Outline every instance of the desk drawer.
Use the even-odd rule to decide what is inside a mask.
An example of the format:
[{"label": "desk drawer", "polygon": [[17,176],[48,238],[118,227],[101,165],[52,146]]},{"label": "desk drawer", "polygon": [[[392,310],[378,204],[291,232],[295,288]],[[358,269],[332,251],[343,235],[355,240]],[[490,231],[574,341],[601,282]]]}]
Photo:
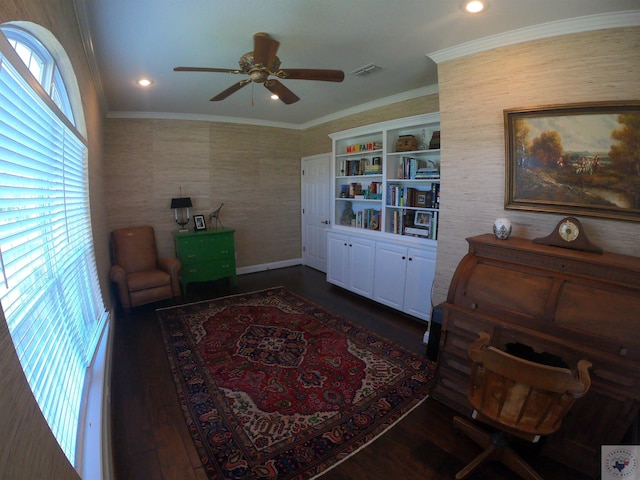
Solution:
[{"label": "desk drawer", "polygon": [[216,261],[204,262],[197,264],[182,267],[181,274],[185,283],[195,282],[215,280],[220,278],[236,276],[235,263],[232,259],[225,261]]},{"label": "desk drawer", "polygon": [[226,259],[232,259],[234,255],[233,247],[229,248],[214,248],[210,249],[200,248],[196,250],[185,250],[180,253],[180,258],[183,264],[183,267],[213,260],[222,261]]},{"label": "desk drawer", "polygon": [[225,234],[207,235],[204,234],[200,236],[196,235],[178,239],[177,244],[178,254],[182,262],[187,265],[215,259],[223,259],[234,255],[234,242],[233,233],[223,233]]}]

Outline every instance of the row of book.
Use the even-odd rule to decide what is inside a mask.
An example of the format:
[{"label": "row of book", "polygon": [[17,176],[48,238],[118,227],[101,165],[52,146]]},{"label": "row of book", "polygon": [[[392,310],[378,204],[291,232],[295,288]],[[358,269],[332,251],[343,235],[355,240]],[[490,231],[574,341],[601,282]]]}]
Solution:
[{"label": "row of book", "polygon": [[340,190],[340,198],[369,199],[382,199],[382,182],[377,181],[373,181],[369,183],[368,189],[363,189],[362,183],[358,182],[353,182],[341,185]]},{"label": "row of book", "polygon": [[379,160],[379,156],[370,161],[368,159],[346,160],[341,160],[339,166],[339,175],[342,176],[371,175],[378,175],[382,174],[382,166]]},{"label": "row of book", "polygon": [[365,209],[356,212],[356,216],[355,223],[356,228],[360,228],[372,230],[380,230],[380,210],[372,209]]},{"label": "row of book", "polygon": [[439,208],[439,198],[440,184],[433,183],[430,190],[421,190],[417,188],[404,186],[399,184],[389,184],[387,190],[387,205],[391,206],[427,208]]},{"label": "row of book", "polygon": [[440,175],[439,170],[434,162],[430,160],[424,160],[411,157],[403,157],[399,160],[396,174],[396,178],[401,179],[439,179]]}]

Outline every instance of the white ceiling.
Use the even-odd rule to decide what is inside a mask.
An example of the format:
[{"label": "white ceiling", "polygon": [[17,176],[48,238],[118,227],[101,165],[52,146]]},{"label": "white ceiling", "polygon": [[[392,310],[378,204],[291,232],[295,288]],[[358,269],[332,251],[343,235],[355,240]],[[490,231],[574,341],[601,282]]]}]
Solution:
[{"label": "white ceiling", "polygon": [[[76,0],[76,9],[89,51],[93,51],[93,62],[110,116],[148,116],[186,118],[215,117],[265,123],[300,125],[388,97],[410,97],[413,91],[435,89],[438,80],[436,63],[426,55],[482,39],[495,41],[501,35],[535,26],[544,27],[567,25],[567,20],[585,16],[639,10],[640,0],[489,0],[489,10],[474,17],[462,12],[460,0]],[[343,83],[283,79],[284,84],[302,99],[291,106],[269,99],[269,92],[260,84],[248,85],[221,102],[211,102],[210,98],[240,80],[241,76],[225,73],[173,72],[175,66],[236,68],[240,56],[253,50],[253,33],[265,31],[281,43],[278,52],[283,68],[307,68],[340,69],[347,74]],[[368,76],[356,77],[349,73],[371,63],[378,65],[382,70]],[[147,90],[135,85],[139,77],[149,77],[154,83]]]}]

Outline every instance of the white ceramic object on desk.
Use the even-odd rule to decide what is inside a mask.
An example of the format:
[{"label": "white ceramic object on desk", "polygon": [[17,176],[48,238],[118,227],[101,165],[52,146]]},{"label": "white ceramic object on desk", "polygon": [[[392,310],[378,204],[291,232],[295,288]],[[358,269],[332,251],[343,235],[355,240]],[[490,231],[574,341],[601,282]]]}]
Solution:
[{"label": "white ceramic object on desk", "polygon": [[512,225],[511,221],[507,218],[499,218],[495,220],[493,227],[493,232],[498,239],[508,239],[511,234],[512,230]]}]

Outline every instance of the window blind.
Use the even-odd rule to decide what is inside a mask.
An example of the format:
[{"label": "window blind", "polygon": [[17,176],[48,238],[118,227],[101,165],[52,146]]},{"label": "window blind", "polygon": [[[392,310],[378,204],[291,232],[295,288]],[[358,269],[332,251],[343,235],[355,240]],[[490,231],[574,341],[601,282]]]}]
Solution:
[{"label": "window blind", "polygon": [[0,53],[0,269],[0,301],[15,348],[32,391],[51,429],[71,463],[75,465],[76,443],[80,421],[86,373],[106,319],[106,315],[97,275],[91,230],[88,189],[87,150],[84,140],[34,90],[7,58],[3,49]]}]

